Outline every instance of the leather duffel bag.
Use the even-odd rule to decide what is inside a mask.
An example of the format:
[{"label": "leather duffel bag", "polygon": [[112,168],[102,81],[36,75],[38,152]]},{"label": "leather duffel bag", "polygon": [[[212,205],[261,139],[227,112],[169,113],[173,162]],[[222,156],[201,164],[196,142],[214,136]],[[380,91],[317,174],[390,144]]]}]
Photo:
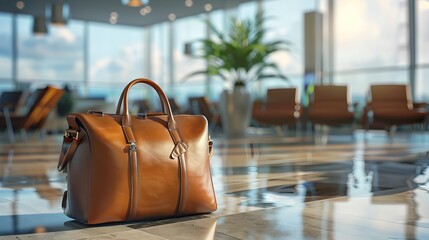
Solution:
[{"label": "leather duffel bag", "polygon": [[[210,169],[210,161],[212,154],[212,142],[209,136],[207,120],[204,116],[188,115],[179,115],[173,116],[168,99],[160,87],[149,79],[140,78],[132,81],[124,89],[118,103],[116,114],[108,114],[92,111],[85,113],[70,114],[67,118],[69,126],[65,134],[57,170],[67,172],[67,189],[63,198],[63,207],[65,215],[87,224],[97,224],[111,222],[120,222],[172,217],[213,212],[217,207]],[[128,93],[131,87],[138,83],[144,83],[154,88],[160,97],[163,113],[153,113],[130,115],[128,108]]]}]

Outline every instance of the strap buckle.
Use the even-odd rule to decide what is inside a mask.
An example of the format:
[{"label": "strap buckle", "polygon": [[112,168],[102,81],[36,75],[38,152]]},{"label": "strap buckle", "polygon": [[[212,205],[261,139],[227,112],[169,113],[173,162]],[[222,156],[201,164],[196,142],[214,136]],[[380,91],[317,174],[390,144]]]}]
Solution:
[{"label": "strap buckle", "polygon": [[64,134],[64,137],[69,138],[71,138],[76,141],[79,140],[79,132],[78,130],[68,129],[67,129]]},{"label": "strap buckle", "polygon": [[140,119],[147,119],[148,117],[147,118],[147,113],[137,113],[137,117]]},{"label": "strap buckle", "polygon": [[95,110],[88,110],[87,112],[88,114],[97,115],[103,117],[104,115],[105,114],[101,111]]}]

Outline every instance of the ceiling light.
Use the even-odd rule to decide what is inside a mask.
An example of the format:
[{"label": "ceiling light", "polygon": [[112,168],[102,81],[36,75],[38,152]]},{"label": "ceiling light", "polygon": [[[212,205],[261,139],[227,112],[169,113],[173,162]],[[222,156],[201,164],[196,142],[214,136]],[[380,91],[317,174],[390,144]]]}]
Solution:
[{"label": "ceiling light", "polygon": [[117,12],[112,12],[111,11],[110,16],[109,22],[112,24],[116,24],[118,20],[118,16]]},{"label": "ceiling light", "polygon": [[211,11],[213,7],[212,6],[210,3],[208,3],[204,5],[205,12],[206,11],[208,12]]},{"label": "ceiling light", "polygon": [[33,33],[37,35],[45,35],[49,32],[48,31],[46,20],[46,17],[44,16],[34,16],[33,25]]},{"label": "ceiling light", "polygon": [[116,24],[118,20],[116,19],[118,18],[110,18],[109,21],[111,24]]},{"label": "ceiling light", "polygon": [[141,11],[139,11],[142,16],[143,16],[150,13],[152,10],[153,9],[149,6],[147,6],[141,9],[139,10]]},{"label": "ceiling light", "polygon": [[53,4],[52,4],[51,8],[51,12],[50,19],[51,24],[56,25],[63,25],[67,24],[67,22],[70,16],[70,13],[68,4],[63,4],[61,1]]},{"label": "ceiling light", "polygon": [[110,17],[111,18],[117,18],[118,16],[117,12],[111,12]]},{"label": "ceiling light", "polygon": [[131,7],[140,7],[145,6],[149,4],[149,0],[121,0],[121,2],[125,5],[127,5]]},{"label": "ceiling light", "polygon": [[168,18],[170,21],[174,21],[176,19],[176,15],[174,13],[170,13],[168,16]]},{"label": "ceiling light", "polygon": [[22,9],[26,6],[25,5],[23,1],[19,1],[16,3],[16,7],[21,10]]},{"label": "ceiling light", "polygon": [[193,1],[191,0],[186,0],[185,3],[185,4],[187,7],[191,7],[193,5]]}]

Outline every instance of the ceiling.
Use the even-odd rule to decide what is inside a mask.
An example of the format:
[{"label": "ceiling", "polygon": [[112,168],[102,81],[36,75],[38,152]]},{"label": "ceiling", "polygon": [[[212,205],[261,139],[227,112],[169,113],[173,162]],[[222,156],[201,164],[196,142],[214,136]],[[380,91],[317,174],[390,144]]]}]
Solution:
[{"label": "ceiling", "polygon": [[[130,7],[122,4],[121,0],[63,0],[62,2],[67,3],[70,8],[70,14],[72,19],[109,23],[110,13],[115,11],[118,15],[118,24],[137,26],[145,26],[167,21],[169,13],[175,13],[176,19],[199,14],[205,12],[204,5],[209,3],[213,6],[213,10],[229,8],[233,8],[241,3],[250,1],[252,0],[193,0],[193,7],[187,7],[184,0],[151,0],[149,4],[153,10],[144,16],[140,15],[139,11],[142,7]],[[60,0],[24,0],[24,9],[18,9],[17,4],[18,0],[0,0],[0,11],[6,12],[27,14],[36,15],[43,15],[45,11],[46,6]]]}]

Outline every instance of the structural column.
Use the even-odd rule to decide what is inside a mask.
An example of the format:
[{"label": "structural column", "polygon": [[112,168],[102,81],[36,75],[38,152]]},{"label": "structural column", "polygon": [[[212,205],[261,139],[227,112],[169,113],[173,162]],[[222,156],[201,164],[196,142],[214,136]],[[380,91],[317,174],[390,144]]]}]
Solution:
[{"label": "structural column", "polygon": [[143,58],[144,64],[144,73],[143,73],[147,78],[152,79],[152,58],[151,60],[152,52],[151,54],[152,48],[152,27],[146,27],[144,34],[144,47],[145,49]]},{"label": "structural column", "polygon": [[415,99],[416,95],[415,73],[416,67],[416,5],[415,0],[408,0],[408,28],[409,56],[409,82],[412,94],[413,99]]},{"label": "structural column", "polygon": [[14,13],[12,17],[12,80],[15,88],[19,87],[18,86],[17,73],[17,59],[18,49],[17,40],[18,42],[17,33],[17,14]]},{"label": "structural column", "polygon": [[308,106],[310,99],[308,98],[312,95],[313,86],[317,84],[322,84],[323,54],[322,56],[323,50],[323,16],[320,12],[314,11],[304,13],[304,80],[303,105]]},{"label": "structural column", "polygon": [[86,21],[84,23],[84,34],[83,47],[83,51],[84,57],[83,55],[84,77],[84,95],[88,95],[89,93],[89,81],[90,77],[89,70],[90,66],[89,65],[89,33],[90,35],[89,28],[89,23],[90,22]]},{"label": "structural column", "polygon": [[170,70],[169,68],[168,79],[168,87],[169,93],[171,96],[175,96],[174,91],[174,81],[175,73],[174,54],[174,21],[170,21],[168,24],[168,63]]},{"label": "structural column", "polygon": [[334,13],[334,0],[329,0],[328,3],[328,25],[329,23],[328,30],[328,58],[328,67],[329,65],[328,74],[329,84],[333,84],[334,82],[334,20],[335,22]]}]

